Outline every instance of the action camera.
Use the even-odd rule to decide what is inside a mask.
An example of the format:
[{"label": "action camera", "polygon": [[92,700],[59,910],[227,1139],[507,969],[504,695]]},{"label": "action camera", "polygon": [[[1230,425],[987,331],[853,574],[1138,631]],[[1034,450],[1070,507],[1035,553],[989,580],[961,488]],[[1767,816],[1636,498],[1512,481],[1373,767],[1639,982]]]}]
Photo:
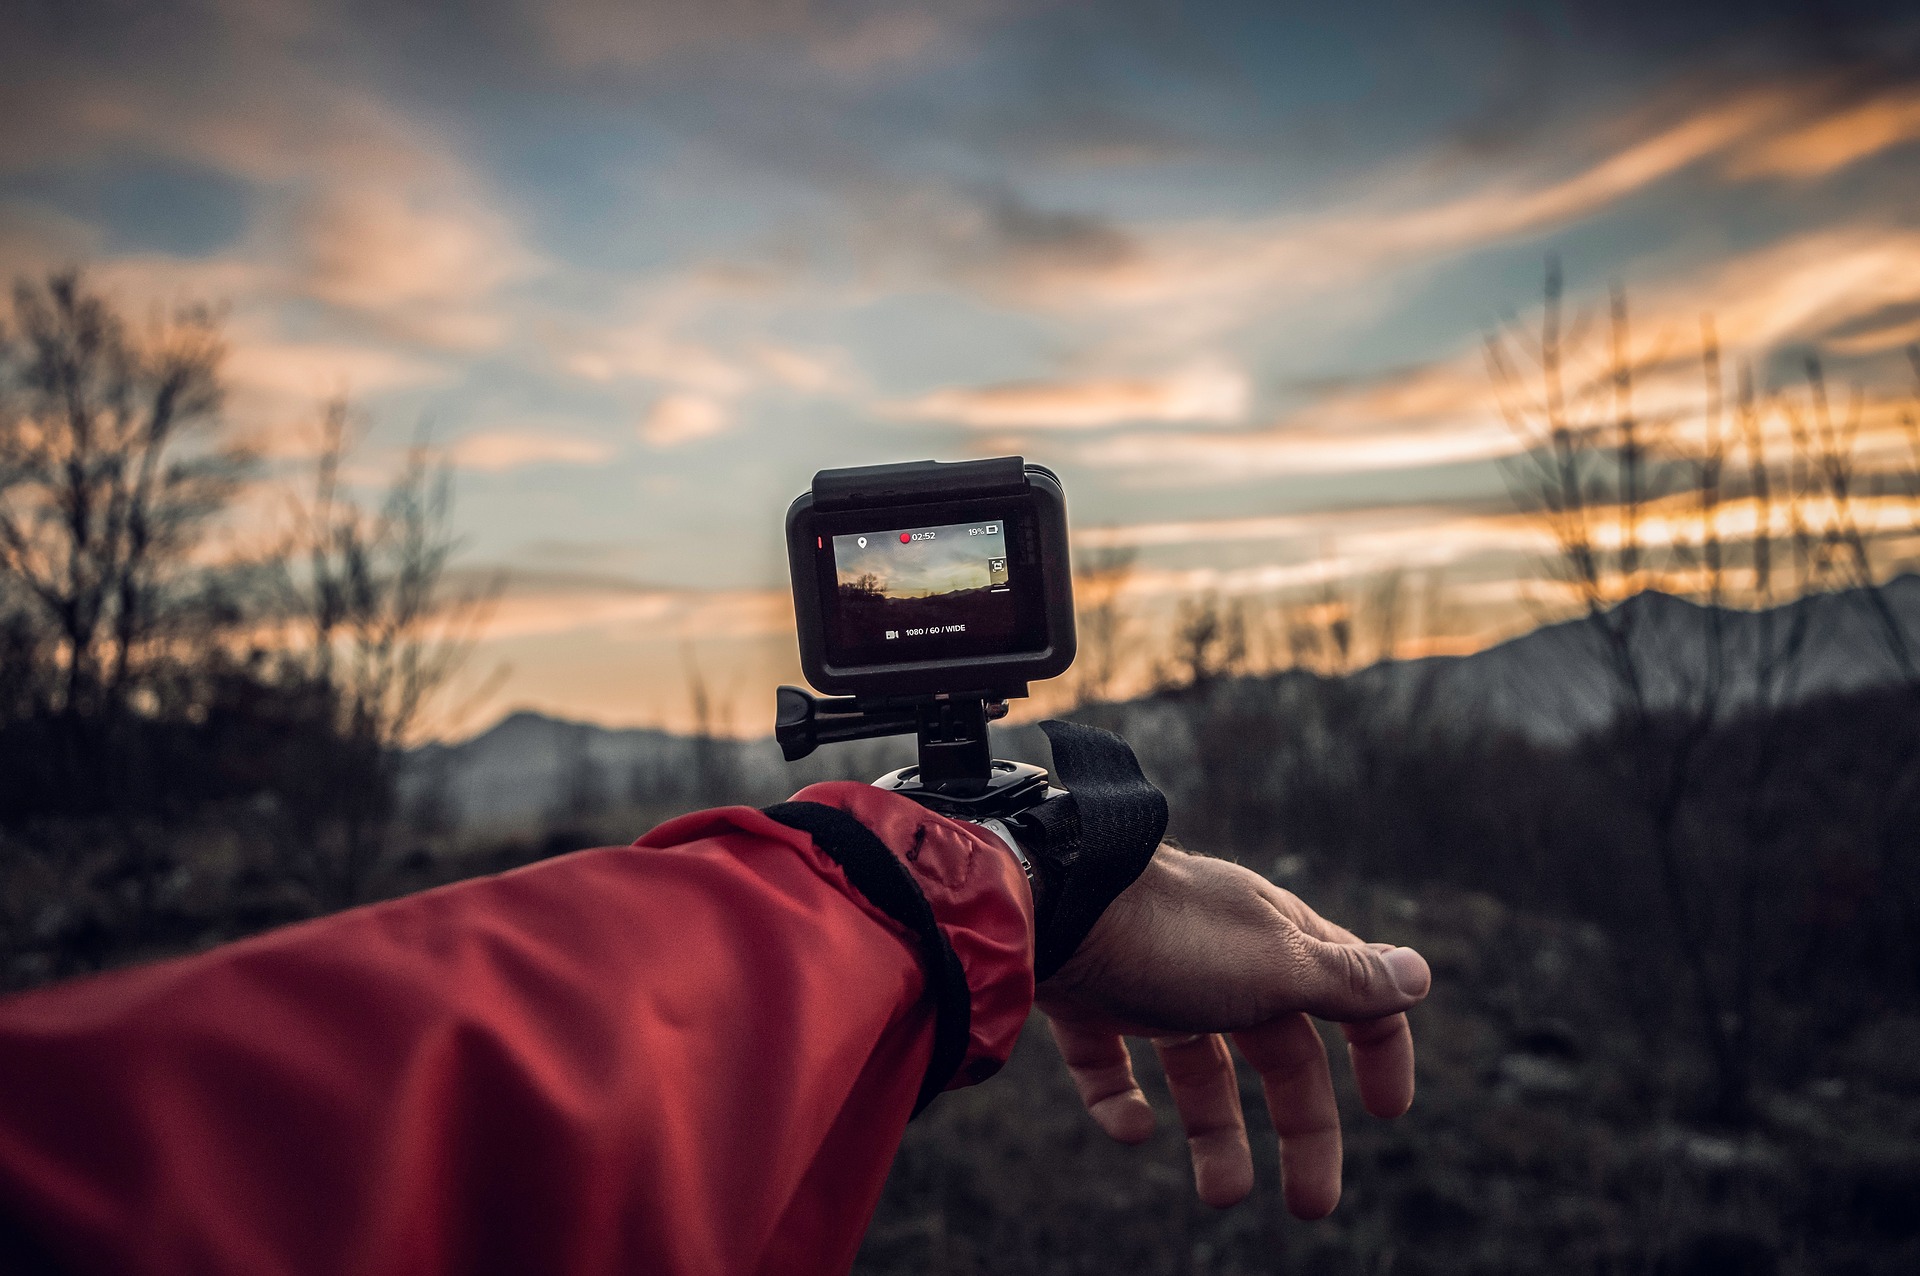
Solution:
[{"label": "action camera", "polygon": [[815,689],[862,700],[936,694],[975,694],[993,700],[1026,695],[1028,683],[1062,674],[1075,658],[1075,635],[1064,493],[1053,472],[1015,457],[946,463],[932,461],[821,471],[787,512],[787,540],[802,669]]},{"label": "action camera", "polygon": [[982,819],[1022,811],[1050,793],[1047,772],[1034,766],[991,759],[988,722],[1005,715],[1009,698],[1026,696],[1029,683],[1064,673],[1076,651],[1064,493],[1055,474],[1018,456],[950,463],[930,461],[822,471],[788,510],[786,532],[802,669],[811,685],[834,698],[819,698],[796,686],[778,688],[775,734],[788,761],[805,757],[821,744],[909,733],[917,735],[919,762],[875,782],[944,813]]}]

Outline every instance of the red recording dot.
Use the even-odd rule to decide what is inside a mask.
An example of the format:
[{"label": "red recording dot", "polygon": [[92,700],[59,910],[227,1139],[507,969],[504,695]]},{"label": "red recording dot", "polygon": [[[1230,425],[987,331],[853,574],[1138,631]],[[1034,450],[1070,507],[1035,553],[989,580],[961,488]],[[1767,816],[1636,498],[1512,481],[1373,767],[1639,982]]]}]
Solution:
[{"label": "red recording dot", "polygon": [[900,542],[904,544],[910,542],[911,538],[911,534],[907,532],[902,532],[899,536]]}]

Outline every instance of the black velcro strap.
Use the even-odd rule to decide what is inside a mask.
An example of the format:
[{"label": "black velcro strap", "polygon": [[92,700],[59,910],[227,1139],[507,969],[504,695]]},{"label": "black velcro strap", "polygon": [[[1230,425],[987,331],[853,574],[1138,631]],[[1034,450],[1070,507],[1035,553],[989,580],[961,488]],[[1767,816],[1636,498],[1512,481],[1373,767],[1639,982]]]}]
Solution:
[{"label": "black velcro strap", "polygon": [[1117,735],[1083,724],[1049,719],[1039,724],[1051,744],[1055,776],[1069,791],[1069,797],[1051,799],[1026,814],[1044,846],[1034,861],[1047,872],[1046,913],[1036,931],[1036,981],[1050,977],[1072,956],[1109,904],[1137,879],[1156,851],[1168,823],[1168,806],[1163,795],[1147,781],[1131,748]]},{"label": "black velcro strap", "polygon": [[970,1035],[971,996],[963,968],[911,873],[873,832],[853,816],[837,808],[814,802],[787,802],[764,808],[764,815],[810,836],[819,849],[842,868],[851,884],[867,901],[915,934],[926,973],[926,989],[935,1006],[933,1050],[913,1113],[916,1117],[944,1089],[963,1063]]}]

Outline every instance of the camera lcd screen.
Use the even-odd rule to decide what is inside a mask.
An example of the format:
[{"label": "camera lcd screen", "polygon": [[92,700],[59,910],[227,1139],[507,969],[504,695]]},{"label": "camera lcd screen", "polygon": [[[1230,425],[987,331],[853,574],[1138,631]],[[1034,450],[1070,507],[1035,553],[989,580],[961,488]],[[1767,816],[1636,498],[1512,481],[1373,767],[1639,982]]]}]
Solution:
[{"label": "camera lcd screen", "polygon": [[832,661],[842,665],[886,664],[1006,653],[1022,649],[1029,640],[1031,579],[1037,565],[1020,552],[1020,542],[1003,516],[964,522],[843,533],[824,538],[830,545],[833,588],[826,618]]},{"label": "camera lcd screen", "polygon": [[1053,472],[1015,456],[947,463],[912,462],[821,471],[787,510],[786,535],[802,670],[814,687],[831,694],[873,698],[986,695],[1002,699],[1026,694],[1029,682],[1057,676],[1073,662],[1075,639],[1064,494]]}]

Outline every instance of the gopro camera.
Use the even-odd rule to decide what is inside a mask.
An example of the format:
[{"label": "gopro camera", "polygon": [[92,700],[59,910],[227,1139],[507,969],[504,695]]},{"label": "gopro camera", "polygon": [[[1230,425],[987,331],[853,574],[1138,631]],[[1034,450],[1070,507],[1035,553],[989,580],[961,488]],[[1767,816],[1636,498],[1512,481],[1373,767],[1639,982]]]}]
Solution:
[{"label": "gopro camera", "polygon": [[1064,494],[1058,478],[1044,467],[1008,457],[949,463],[931,461],[823,471],[787,511],[787,539],[802,668],[810,684],[824,692],[870,699],[917,695],[978,693],[995,700],[1026,695],[1028,683],[1064,673],[1075,656],[1075,635]]},{"label": "gopro camera", "polygon": [[787,511],[786,532],[801,665],[809,684],[837,698],[822,700],[795,686],[779,688],[775,733],[789,761],[805,756],[821,743],[917,732],[920,761],[877,782],[951,814],[1021,809],[1046,791],[1046,773],[1038,768],[990,759],[986,723],[1005,714],[1007,699],[1027,695],[1029,683],[1062,674],[1072,663],[1076,645],[1064,492],[1055,474],[1018,456],[948,463],[930,461],[820,471]]}]

